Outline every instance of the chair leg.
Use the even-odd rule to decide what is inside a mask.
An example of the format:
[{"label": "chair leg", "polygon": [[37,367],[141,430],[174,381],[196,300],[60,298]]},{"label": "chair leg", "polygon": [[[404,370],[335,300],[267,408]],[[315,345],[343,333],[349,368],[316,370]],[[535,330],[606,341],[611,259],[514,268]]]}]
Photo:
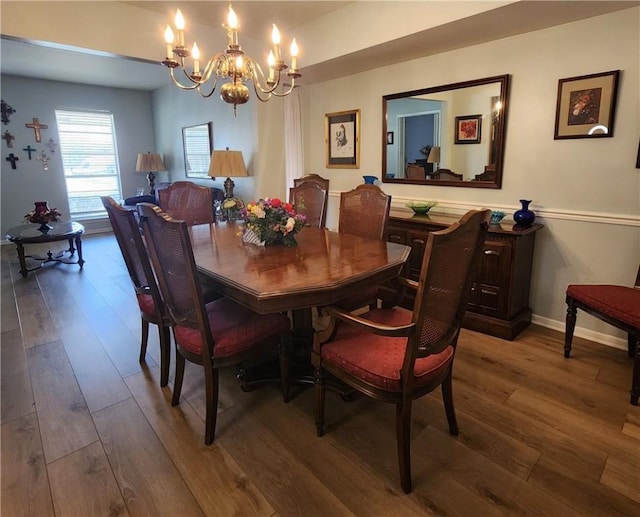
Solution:
[{"label": "chair leg", "polygon": [[183,381],[185,366],[185,359],[176,347],[175,371],[174,386],[172,401],[172,406],[175,406],[179,404],[181,389]]},{"label": "chair leg", "polygon": [[316,425],[317,436],[320,437],[324,435],[324,421],[325,399],[326,385],[324,373],[322,368],[318,367],[314,369],[315,379],[315,403]]},{"label": "chair leg", "polygon": [[640,342],[640,338],[639,340],[634,334],[630,333],[628,333],[628,356],[632,358],[635,356],[636,347],[637,347]]},{"label": "chair leg", "polygon": [[287,336],[282,337],[279,349],[279,357],[281,381],[283,400],[286,404],[289,400],[289,364],[288,357],[289,337],[290,333],[287,333]]},{"label": "chair leg", "polygon": [[161,371],[160,386],[163,387],[167,386],[169,377],[170,357],[170,347],[171,343],[169,327],[164,325],[158,325],[160,348],[160,365]]},{"label": "chair leg", "polygon": [[149,323],[150,322],[141,317],[141,344],[140,351],[139,362],[145,362],[146,358],[146,353],[148,341],[149,331]]},{"label": "chair leg", "polygon": [[401,486],[403,491],[408,494],[412,491],[410,448],[411,414],[411,400],[406,403],[400,403],[396,404],[396,429],[397,449]]},{"label": "chair leg", "polygon": [[217,368],[213,368],[208,374],[205,370],[206,407],[205,436],[205,445],[211,445],[214,441],[217,416],[218,395],[219,385],[219,377]]},{"label": "chair leg", "polygon": [[565,333],[564,354],[565,358],[569,358],[570,356],[573,336],[576,323],[576,317],[577,309],[575,305],[573,305],[573,300],[568,298],[567,301],[567,305],[566,324]]},{"label": "chair leg", "polygon": [[640,395],[640,340],[636,344],[635,349],[634,364],[633,369],[632,386],[630,394],[630,404],[637,406],[639,401]]},{"label": "chair leg", "polygon": [[453,399],[452,388],[452,369],[450,369],[448,374],[441,386],[444,406],[451,436],[457,436],[459,432]]}]

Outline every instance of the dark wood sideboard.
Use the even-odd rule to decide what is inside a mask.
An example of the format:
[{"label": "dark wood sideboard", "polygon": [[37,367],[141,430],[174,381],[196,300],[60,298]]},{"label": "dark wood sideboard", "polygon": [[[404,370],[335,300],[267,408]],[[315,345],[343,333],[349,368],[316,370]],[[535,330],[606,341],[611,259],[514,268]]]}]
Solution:
[{"label": "dark wood sideboard", "polygon": [[[512,341],[531,321],[531,310],[528,304],[535,239],[535,233],[544,226],[536,223],[527,228],[518,228],[511,224],[503,223],[499,225],[491,225],[484,245],[483,254],[472,290],[464,321],[464,327]],[[418,280],[425,246],[429,232],[443,229],[458,221],[458,216],[442,214],[414,215],[406,211],[391,210],[387,230],[387,241],[409,245],[412,249],[408,263],[408,274],[411,279]],[[413,300],[408,297],[401,303],[408,307],[412,306]]]}]

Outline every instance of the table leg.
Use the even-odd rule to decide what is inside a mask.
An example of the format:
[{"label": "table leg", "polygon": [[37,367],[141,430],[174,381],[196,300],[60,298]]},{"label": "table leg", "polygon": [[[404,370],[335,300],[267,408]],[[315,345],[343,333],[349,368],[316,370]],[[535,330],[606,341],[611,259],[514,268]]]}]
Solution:
[{"label": "table leg", "polygon": [[81,271],[83,269],[83,265],[85,261],[83,259],[82,250],[81,237],[82,236],[78,235],[75,238],[75,245],[78,252],[78,263],[80,267]]},{"label": "table leg", "polygon": [[72,257],[75,252],[74,243],[74,239],[73,237],[68,239],[69,245],[68,252]]},{"label": "table leg", "polygon": [[28,274],[28,271],[26,265],[25,253],[23,244],[20,242],[16,242],[17,252],[21,269],[20,270],[21,275],[25,278]]}]

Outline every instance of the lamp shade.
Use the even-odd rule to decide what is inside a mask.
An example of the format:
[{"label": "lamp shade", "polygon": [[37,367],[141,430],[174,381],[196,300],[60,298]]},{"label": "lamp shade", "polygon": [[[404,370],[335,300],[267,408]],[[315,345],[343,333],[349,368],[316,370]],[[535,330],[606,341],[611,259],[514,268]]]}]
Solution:
[{"label": "lamp shade", "polygon": [[159,154],[154,154],[150,153],[142,153],[138,154],[136,166],[136,172],[146,172],[144,173],[152,172],[165,171],[166,169],[163,163],[162,159]]},{"label": "lamp shade", "polygon": [[438,146],[432,146],[430,150],[429,154],[427,158],[427,163],[439,163],[440,161],[440,147]]},{"label": "lamp shade", "polygon": [[248,176],[241,151],[233,151],[228,149],[226,150],[214,150],[211,159],[208,174],[211,177],[244,177]]}]

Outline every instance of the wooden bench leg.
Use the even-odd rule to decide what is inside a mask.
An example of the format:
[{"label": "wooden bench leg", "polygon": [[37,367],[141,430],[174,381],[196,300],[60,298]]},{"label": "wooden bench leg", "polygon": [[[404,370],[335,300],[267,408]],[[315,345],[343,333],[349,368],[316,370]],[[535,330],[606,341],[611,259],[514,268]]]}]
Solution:
[{"label": "wooden bench leg", "polygon": [[640,396],[640,341],[636,337],[635,346],[634,363],[633,370],[632,385],[630,393],[630,404],[637,406]]},{"label": "wooden bench leg", "polygon": [[570,298],[568,296],[566,301],[567,305],[566,324],[565,331],[564,354],[565,358],[569,358],[571,351],[572,341],[576,323],[576,318],[577,308],[573,304],[573,300]]}]

